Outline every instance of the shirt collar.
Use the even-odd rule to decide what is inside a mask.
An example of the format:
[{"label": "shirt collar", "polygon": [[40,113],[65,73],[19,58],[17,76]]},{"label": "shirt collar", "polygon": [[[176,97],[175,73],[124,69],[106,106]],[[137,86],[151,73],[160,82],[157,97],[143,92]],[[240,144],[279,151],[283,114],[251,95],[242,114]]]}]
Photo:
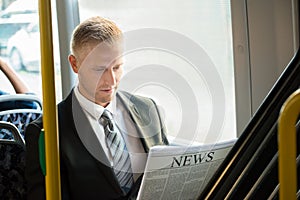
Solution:
[{"label": "shirt collar", "polygon": [[74,89],[74,91],[75,95],[81,106],[87,113],[97,120],[100,118],[105,109],[109,110],[112,114],[116,113],[116,98],[113,98],[112,102],[106,107],[104,108],[103,106],[96,104],[93,102],[89,100],[81,94],[78,88],[78,86],[77,85]]}]

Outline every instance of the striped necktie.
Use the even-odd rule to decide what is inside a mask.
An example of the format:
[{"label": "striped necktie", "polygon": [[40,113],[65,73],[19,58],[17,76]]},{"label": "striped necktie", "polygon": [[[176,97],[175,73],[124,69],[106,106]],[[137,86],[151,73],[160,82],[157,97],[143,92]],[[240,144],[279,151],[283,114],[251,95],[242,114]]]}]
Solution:
[{"label": "striped necktie", "polygon": [[126,194],[129,190],[130,190],[133,183],[133,179],[129,154],[127,150],[125,142],[123,138],[119,129],[113,119],[112,115],[109,111],[105,109],[101,117],[100,116],[100,121],[103,126],[105,135],[106,137],[106,143],[111,155],[113,161],[114,169],[115,174],[119,182],[121,187]]}]

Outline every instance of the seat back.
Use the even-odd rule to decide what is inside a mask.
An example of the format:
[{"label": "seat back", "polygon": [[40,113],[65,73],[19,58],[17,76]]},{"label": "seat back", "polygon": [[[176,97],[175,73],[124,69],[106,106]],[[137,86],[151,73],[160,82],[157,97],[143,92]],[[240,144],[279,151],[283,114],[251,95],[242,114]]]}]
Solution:
[{"label": "seat back", "polygon": [[[38,110],[30,109],[18,109],[14,110],[9,110],[0,112],[0,121],[2,121],[9,122],[13,124],[17,127],[23,138],[24,138],[24,132],[27,125],[31,122],[37,119],[42,115],[42,111]],[[6,134],[4,139],[11,139],[12,137],[12,135],[10,135]],[[1,139],[1,134],[0,137]]]},{"label": "seat back", "polygon": [[26,161],[25,156],[25,148],[24,135],[25,129],[28,124],[42,115],[42,108],[40,100],[34,95],[17,94],[19,95],[1,95],[0,98],[0,169],[0,199],[26,199],[27,186],[25,176],[25,165]]},{"label": "seat back", "polygon": [[[10,105],[8,110],[6,110],[0,111],[0,121],[4,121],[9,122],[15,125],[16,126],[23,137],[24,139],[24,132],[27,125],[38,118],[42,115],[42,108],[41,101],[34,95],[17,94],[15,95],[1,95],[0,98],[0,105],[8,105],[7,102],[19,102],[14,104],[15,106],[13,109],[11,105]],[[13,136],[9,134],[1,134],[0,138],[7,139],[12,139]]]},{"label": "seat back", "polygon": [[0,133],[11,133],[8,135],[12,135],[12,139],[0,139],[0,199],[26,199],[26,192],[25,169],[25,143],[23,138],[18,130],[14,124],[7,122],[0,122]]},{"label": "seat back", "polygon": [[5,95],[0,95],[0,111],[18,109],[31,109],[42,110],[42,105],[41,101],[36,95],[30,94],[3,94]]}]

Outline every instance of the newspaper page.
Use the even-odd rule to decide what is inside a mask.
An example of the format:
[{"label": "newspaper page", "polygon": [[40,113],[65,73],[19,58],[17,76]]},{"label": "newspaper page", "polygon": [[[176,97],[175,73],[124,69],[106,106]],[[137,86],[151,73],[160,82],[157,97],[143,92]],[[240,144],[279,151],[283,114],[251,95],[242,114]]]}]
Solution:
[{"label": "newspaper page", "polygon": [[143,178],[137,200],[171,200],[196,199],[200,194],[208,182],[228,153],[237,139],[232,140],[215,144],[209,144],[193,146],[156,146],[151,148],[148,157]]}]

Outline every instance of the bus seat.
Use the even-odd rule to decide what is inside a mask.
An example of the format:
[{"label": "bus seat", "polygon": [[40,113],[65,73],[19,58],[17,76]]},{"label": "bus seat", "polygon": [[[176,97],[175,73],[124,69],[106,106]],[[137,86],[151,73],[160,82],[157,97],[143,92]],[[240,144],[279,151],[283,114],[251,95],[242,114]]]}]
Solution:
[{"label": "bus seat", "polygon": [[3,94],[5,95],[0,95],[0,111],[10,110],[17,109],[31,109],[42,110],[42,106],[41,101],[36,95],[32,94]]},{"label": "bus seat", "polygon": [[[23,138],[24,138],[24,132],[27,125],[31,122],[37,119],[42,115],[42,111],[35,110],[31,109],[17,109],[15,110],[9,110],[0,112],[0,121],[4,121],[12,123],[17,127]],[[6,135],[6,139],[10,139],[13,137],[10,135]],[[0,137],[1,139],[1,134]]]},{"label": "bus seat", "polygon": [[[27,125],[38,118],[42,115],[42,107],[41,102],[35,95],[17,94],[15,95],[1,95],[0,98],[0,104],[11,101],[16,101],[23,102],[22,104],[18,104],[18,107],[14,108],[15,109],[11,108],[8,110],[0,111],[0,121],[4,121],[13,123],[16,126],[23,137],[24,139],[24,132]],[[12,139],[12,135],[7,134],[1,135],[0,133],[0,138],[7,139]],[[35,105],[31,108],[27,107],[25,102],[29,102]],[[24,106],[22,109],[22,105]]]},{"label": "bus seat", "polygon": [[4,131],[6,132],[10,132],[13,137],[12,139],[0,139],[0,199],[26,199],[26,192],[25,169],[25,144],[24,140],[16,126],[11,123],[7,122],[0,122],[0,132]]}]

